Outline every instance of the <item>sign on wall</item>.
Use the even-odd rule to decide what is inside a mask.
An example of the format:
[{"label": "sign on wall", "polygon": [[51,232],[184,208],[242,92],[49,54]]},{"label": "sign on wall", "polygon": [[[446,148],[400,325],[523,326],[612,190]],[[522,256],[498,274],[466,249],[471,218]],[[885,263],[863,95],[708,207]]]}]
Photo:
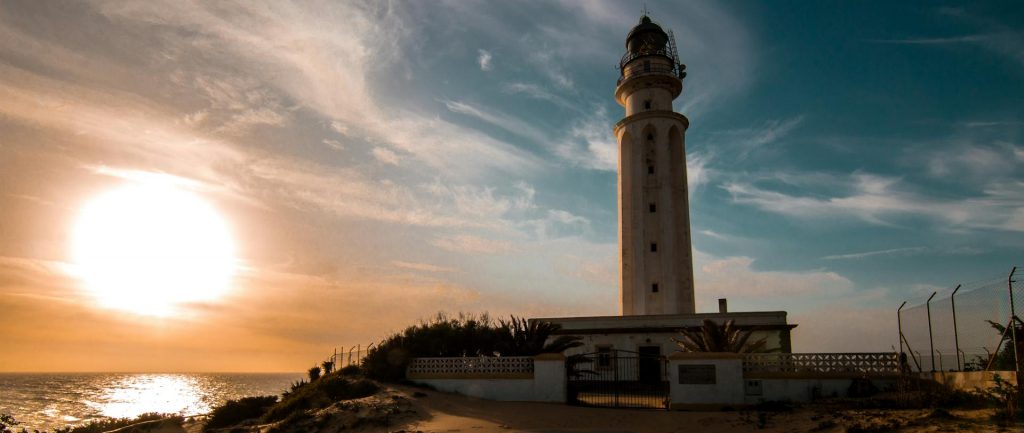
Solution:
[{"label": "sign on wall", "polygon": [[693,364],[691,365],[679,365],[678,372],[679,384],[716,384],[716,370],[714,364]]}]

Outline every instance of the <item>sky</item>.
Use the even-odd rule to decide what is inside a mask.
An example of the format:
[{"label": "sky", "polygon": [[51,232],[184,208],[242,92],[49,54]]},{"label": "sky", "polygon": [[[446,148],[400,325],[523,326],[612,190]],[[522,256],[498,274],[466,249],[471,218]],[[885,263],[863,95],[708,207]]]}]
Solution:
[{"label": "sky", "polygon": [[[339,347],[365,345],[440,311],[540,317],[619,314],[614,124],[624,113],[612,98],[625,36],[641,15],[642,3],[619,1],[178,2],[95,2],[0,1],[0,347],[0,371],[300,371]],[[840,2],[648,1],[652,18],[674,33],[688,75],[674,109],[690,118],[686,141],[698,313],[717,311],[717,298],[728,298],[731,311],[788,310],[796,352],[889,350],[896,343],[895,310],[904,299],[920,304],[932,290],[948,290],[961,282],[1004,276],[1024,259],[1024,11],[1019,2]],[[234,242],[236,270],[224,296],[183,305],[175,315],[157,317],[108,308],[84,287],[69,250],[76,222],[86,206],[111,189],[156,181],[198,195],[224,218]]]}]

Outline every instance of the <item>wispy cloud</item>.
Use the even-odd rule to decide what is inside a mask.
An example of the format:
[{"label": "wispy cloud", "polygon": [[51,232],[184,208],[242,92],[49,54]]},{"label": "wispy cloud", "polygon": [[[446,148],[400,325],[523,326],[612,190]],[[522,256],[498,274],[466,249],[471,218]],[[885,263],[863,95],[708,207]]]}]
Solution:
[{"label": "wispy cloud", "polygon": [[472,105],[468,103],[457,101],[447,100],[443,102],[450,111],[476,118],[512,133],[529,139],[536,144],[541,144],[548,141],[548,135],[532,124],[509,114]]},{"label": "wispy cloud", "polygon": [[514,82],[512,83],[507,83],[502,86],[503,90],[509,93],[516,94],[524,94],[532,98],[550,102],[562,108],[576,111],[580,111],[579,102],[574,103],[565,98],[547,90],[538,85],[529,83]]},{"label": "wispy cloud", "polygon": [[917,38],[891,39],[877,39],[869,40],[869,42],[888,44],[930,45],[952,44],[969,43],[975,43],[990,39],[990,35],[977,34],[975,35],[968,35],[949,37]]},{"label": "wispy cloud", "polygon": [[479,48],[478,53],[478,59],[477,59],[479,66],[482,71],[490,71],[492,68],[491,62],[492,60],[492,56],[490,52]]},{"label": "wispy cloud", "polygon": [[869,42],[885,44],[932,46],[961,45],[966,44],[976,46],[1001,56],[1008,58],[1024,67],[1024,33],[1008,28],[1001,28],[994,32],[945,37],[926,37],[895,39],[884,39],[870,40]]},{"label": "wispy cloud", "polygon": [[711,133],[710,141],[716,143],[718,148],[730,148],[729,153],[740,158],[746,158],[751,153],[768,145],[776,142],[786,137],[803,123],[805,116],[798,115],[787,119],[776,119],[766,121],[756,126],[719,131]]},{"label": "wispy cloud", "polygon": [[903,248],[898,248],[874,251],[856,253],[824,256],[822,259],[827,260],[837,260],[860,259],[877,256],[904,255],[927,251],[929,249],[925,247],[907,247]]},{"label": "wispy cloud", "polygon": [[577,119],[570,128],[568,136],[555,146],[555,152],[564,159],[575,165],[597,170],[616,171],[618,162],[618,147],[610,127],[612,123],[606,110],[602,107],[597,109],[590,115]]},{"label": "wispy cloud", "polygon": [[972,255],[981,254],[983,250],[971,247],[951,248],[919,247],[904,247],[873,251],[846,254],[832,255],[821,257],[824,260],[857,260],[871,257],[882,256],[909,256],[925,254],[960,255]]},{"label": "wispy cloud", "polygon": [[[797,271],[775,271],[754,269],[754,258],[741,256],[719,257],[697,251],[694,256],[695,270],[695,279],[698,283],[701,304],[710,308],[714,299],[726,297],[736,300],[741,299],[750,307],[763,303],[765,299],[775,298],[784,295],[803,295],[814,294],[832,297],[851,293],[855,286],[851,280],[834,272],[825,270]],[[762,307],[783,309],[787,308],[780,303],[775,305],[766,305]]]},{"label": "wispy cloud", "polygon": [[915,216],[928,218],[940,222],[950,229],[993,229],[1013,231],[1024,231],[1024,222],[1020,210],[1024,205],[1024,194],[1014,188],[1024,187],[1020,181],[996,183],[987,186],[980,196],[966,197],[960,200],[925,196],[913,191],[901,183],[900,179],[863,173],[856,173],[846,178],[833,176],[831,182],[840,182],[846,194],[823,197],[819,194],[800,195],[767,189],[745,182],[730,182],[721,187],[731,194],[734,202],[751,205],[765,211],[801,219],[821,219],[826,218],[857,219],[874,224],[895,225],[893,218],[903,216]]},{"label": "wispy cloud", "polygon": [[399,165],[399,158],[397,154],[393,151],[389,149],[381,147],[377,147],[372,150],[372,155],[379,161],[385,164],[392,165]]},{"label": "wispy cloud", "polygon": [[421,271],[436,273],[451,273],[460,271],[456,268],[439,266],[425,263],[410,262],[402,261],[392,261],[393,265],[400,268]]},{"label": "wispy cloud", "polygon": [[458,235],[449,237],[439,237],[430,242],[435,246],[445,250],[467,254],[500,254],[513,252],[517,251],[511,242],[486,238],[472,235]]}]

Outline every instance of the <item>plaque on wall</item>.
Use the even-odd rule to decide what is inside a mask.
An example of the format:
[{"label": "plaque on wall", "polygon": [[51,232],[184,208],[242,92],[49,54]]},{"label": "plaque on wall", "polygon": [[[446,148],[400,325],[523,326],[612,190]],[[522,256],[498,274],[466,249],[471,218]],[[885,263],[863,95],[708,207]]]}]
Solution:
[{"label": "plaque on wall", "polygon": [[679,384],[716,384],[716,372],[714,364],[696,364],[694,365],[679,365],[678,372]]}]

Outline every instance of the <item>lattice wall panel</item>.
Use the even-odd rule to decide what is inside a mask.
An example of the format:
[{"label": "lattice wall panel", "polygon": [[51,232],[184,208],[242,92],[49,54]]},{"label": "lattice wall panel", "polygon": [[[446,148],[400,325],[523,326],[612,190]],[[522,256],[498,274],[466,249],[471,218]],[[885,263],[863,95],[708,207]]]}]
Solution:
[{"label": "lattice wall panel", "polygon": [[899,373],[898,355],[894,353],[807,353],[805,354],[748,354],[744,360],[743,367],[744,373],[753,374],[783,374],[820,375],[849,374],[863,376],[879,376],[894,375]]},{"label": "lattice wall panel", "polygon": [[407,371],[408,377],[435,377],[482,376],[511,377],[532,376],[534,369],[534,357],[446,357],[444,358],[416,358],[411,361]]}]

